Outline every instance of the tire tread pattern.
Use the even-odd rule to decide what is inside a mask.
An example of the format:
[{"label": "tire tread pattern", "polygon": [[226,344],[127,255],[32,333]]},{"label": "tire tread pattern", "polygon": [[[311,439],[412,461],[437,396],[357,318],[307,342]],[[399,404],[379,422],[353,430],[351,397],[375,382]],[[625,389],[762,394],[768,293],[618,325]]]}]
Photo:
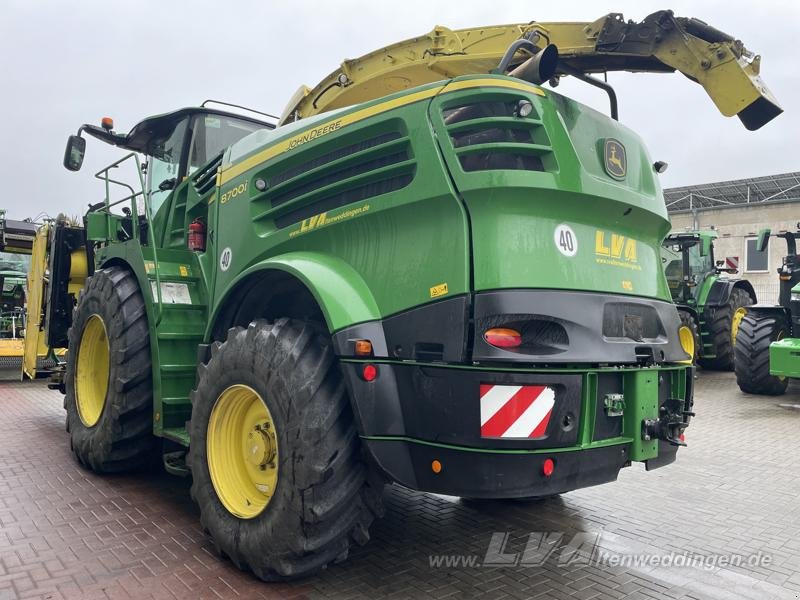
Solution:
[{"label": "tire tread pattern", "polygon": [[[152,433],[153,422],[152,407],[153,398],[149,330],[144,301],[136,279],[131,272],[121,267],[114,266],[97,270],[87,281],[73,315],[73,324],[68,333],[71,358],[67,362],[64,405],[67,412],[67,430],[70,434],[71,447],[81,464],[98,473],[123,472],[151,465],[155,459],[156,439]],[[109,342],[110,375],[105,407],[97,424],[88,429],[80,419],[75,399],[75,371],[84,324],[94,314],[98,314],[104,321]]]},{"label": "tire tread pattern", "polygon": [[769,374],[769,346],[778,336],[785,326],[782,320],[774,317],[760,316],[748,314],[743,319],[740,325],[735,348],[736,356],[736,363],[735,370],[737,382],[741,391],[752,394],[773,395],[782,395],[788,387],[788,379],[782,379]]},{"label": "tire tread pattern", "polygon": [[[368,529],[374,518],[381,514],[380,499],[381,482],[374,481],[362,455],[348,394],[326,330],[312,322],[281,319],[274,322],[256,320],[247,327],[230,329],[225,342],[214,344],[210,361],[198,369],[198,384],[191,396],[193,407],[190,435],[194,442],[190,448],[188,462],[193,475],[191,494],[200,507],[202,525],[210,534],[219,552],[265,581],[280,581],[308,575],[325,568],[329,563],[346,559],[351,544],[365,544],[369,538]],[[218,395],[226,387],[238,381],[266,391],[279,435],[279,481],[273,497],[263,513],[250,520],[239,519],[227,512],[218,499],[207,466],[206,433],[208,418]]]},{"label": "tire tread pattern", "polygon": [[727,371],[734,370],[735,355],[731,337],[731,332],[733,315],[738,308],[752,305],[754,302],[749,293],[740,288],[734,288],[727,304],[717,307],[705,309],[704,313],[705,327],[709,334],[714,349],[715,357],[711,358],[704,358],[701,353],[698,362],[704,369]]}]

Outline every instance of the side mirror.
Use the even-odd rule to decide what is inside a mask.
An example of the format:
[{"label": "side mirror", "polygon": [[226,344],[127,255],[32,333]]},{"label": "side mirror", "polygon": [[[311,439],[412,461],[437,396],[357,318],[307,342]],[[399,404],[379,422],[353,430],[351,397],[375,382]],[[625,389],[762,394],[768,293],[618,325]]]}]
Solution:
[{"label": "side mirror", "polygon": [[70,135],[66,147],[63,162],[65,168],[71,171],[79,171],[82,165],[84,157],[86,144],[86,140],[78,135]]},{"label": "side mirror", "polygon": [[759,231],[757,241],[757,247],[759,252],[763,252],[767,249],[769,238],[771,234],[771,228],[765,228]]}]

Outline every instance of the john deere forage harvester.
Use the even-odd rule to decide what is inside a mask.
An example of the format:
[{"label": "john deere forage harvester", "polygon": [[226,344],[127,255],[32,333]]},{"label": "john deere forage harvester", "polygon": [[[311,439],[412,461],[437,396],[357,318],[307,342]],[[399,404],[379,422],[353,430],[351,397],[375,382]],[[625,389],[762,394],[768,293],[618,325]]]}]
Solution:
[{"label": "john deere forage harvester", "polygon": [[[455,31],[443,28],[348,62],[313,89],[301,88],[276,127],[267,119],[241,116],[207,105],[149,117],[125,134],[86,124],[69,141],[64,165],[80,169],[87,134],[129,151],[140,170],[138,186],[86,214],[89,275],[71,318],[65,401],[72,447],[80,462],[99,472],[128,470],[160,451],[170,472],[190,472],[203,523],[223,553],[266,580],[306,575],[346,556],[351,543],[366,543],[384,482],[470,498],[519,498],[554,494],[614,480],[621,468],[641,460],[651,469],[673,462],[692,412],[692,366],[678,339],[679,319],[661,268],[659,249],[670,227],[654,166],[637,134],[618,122],[614,90],[586,73],[610,70],[680,71],[705,87],[720,110],[755,130],[781,112],[758,77],[759,60],[734,39],[701,22],[662,11],[637,24],[612,14],[593,23],[536,23]],[[539,85],[567,74],[604,89],[612,99],[611,118]],[[111,188],[110,167],[97,174]]]}]

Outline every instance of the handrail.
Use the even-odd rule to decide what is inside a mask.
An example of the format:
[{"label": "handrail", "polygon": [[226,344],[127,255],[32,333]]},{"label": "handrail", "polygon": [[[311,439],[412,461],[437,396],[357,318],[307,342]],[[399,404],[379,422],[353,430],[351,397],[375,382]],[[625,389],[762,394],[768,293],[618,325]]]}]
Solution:
[{"label": "handrail", "polygon": [[[158,265],[157,250],[152,223],[152,218],[149,195],[145,191],[145,183],[140,161],[137,153],[131,152],[103,169],[96,173],[94,177],[104,181],[106,194],[103,208],[107,215],[111,215],[108,209],[129,200],[131,207],[131,217],[133,238],[141,245],[138,209],[135,201],[138,196],[143,196],[145,217],[148,229],[148,237],[152,248],[156,287],[156,298],[157,304],[155,326],[159,325],[163,315],[162,306],[161,281]],[[109,171],[113,168],[118,168],[120,164],[131,158],[134,160],[141,189],[138,193],[128,184],[109,177]],[[110,203],[110,184],[115,184],[127,188],[132,194]]]}]

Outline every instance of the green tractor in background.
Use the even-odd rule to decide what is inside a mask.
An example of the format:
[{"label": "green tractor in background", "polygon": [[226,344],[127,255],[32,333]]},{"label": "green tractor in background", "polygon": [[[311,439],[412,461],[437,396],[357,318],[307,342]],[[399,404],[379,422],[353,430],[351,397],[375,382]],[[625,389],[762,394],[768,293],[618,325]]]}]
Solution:
[{"label": "green tractor in background", "polygon": [[736,274],[738,270],[723,267],[723,261],[714,261],[714,240],[719,236],[715,230],[705,230],[669,234],[664,241],[662,249],[662,260],[671,295],[678,308],[682,325],[681,336],[691,335],[695,345],[695,358],[698,364],[707,369],[722,370],[733,370],[736,333],[748,307],[756,303],[756,293],[751,283],[740,278],[722,277],[721,273]]},{"label": "green tractor in background", "polygon": [[[780,282],[779,304],[772,306],[757,306],[749,308],[739,327],[736,348],[736,370],[737,383],[743,392],[755,394],[780,395],[786,391],[790,378],[800,378],[800,341],[797,337],[800,333],[800,263],[796,251],[796,241],[800,236],[800,232],[782,231],[772,237],[783,238],[787,244],[787,252],[778,271]],[[771,234],[770,228],[759,232],[758,245],[759,251],[765,251]]]}]

